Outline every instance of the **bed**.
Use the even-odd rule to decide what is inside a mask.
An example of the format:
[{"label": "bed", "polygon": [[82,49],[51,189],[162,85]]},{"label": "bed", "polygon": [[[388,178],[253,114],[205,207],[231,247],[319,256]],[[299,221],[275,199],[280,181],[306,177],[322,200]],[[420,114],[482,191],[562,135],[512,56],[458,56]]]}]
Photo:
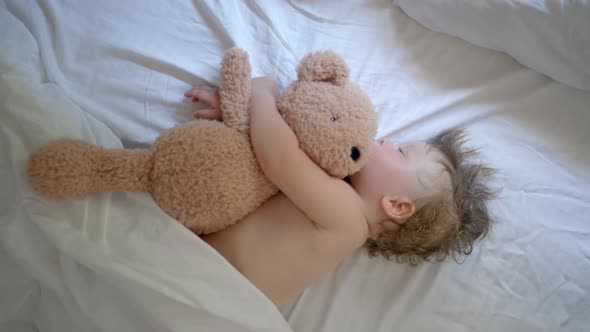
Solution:
[{"label": "bed", "polygon": [[[588,331],[590,327],[590,124],[590,96],[583,69],[567,71],[565,76],[554,75],[507,48],[501,52],[445,31],[441,21],[437,26],[435,12],[413,7],[410,1],[222,1],[41,1],[2,0],[0,6],[0,331],[521,331]],[[273,74],[282,88],[295,78],[295,65],[308,52],[329,48],[343,55],[351,69],[351,77],[369,94],[379,113],[378,136],[399,140],[423,139],[451,126],[465,126],[472,146],[480,148],[480,159],[498,169],[490,184],[502,188],[501,197],[489,205],[495,223],[492,231],[461,264],[451,261],[410,266],[369,257],[360,249],[280,311],[215,251],[164,214],[146,194],[102,193],[83,199],[49,204],[32,193],[24,175],[28,152],[47,141],[64,136],[83,139],[108,147],[136,147],[150,144],[162,130],[191,119],[192,106],[182,95],[190,86],[203,83],[217,84],[222,51],[236,45],[249,51],[254,75]],[[590,50],[582,44],[581,55],[590,56]],[[583,78],[569,80],[576,73]]]}]

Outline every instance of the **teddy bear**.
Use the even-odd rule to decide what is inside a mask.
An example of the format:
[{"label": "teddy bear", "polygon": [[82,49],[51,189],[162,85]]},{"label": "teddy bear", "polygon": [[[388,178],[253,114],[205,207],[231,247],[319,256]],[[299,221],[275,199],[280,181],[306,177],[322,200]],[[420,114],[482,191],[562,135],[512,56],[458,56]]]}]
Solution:
[{"label": "teddy bear", "polygon": [[[148,192],[163,211],[198,235],[215,232],[234,224],[279,191],[264,175],[256,159],[250,139],[248,106],[250,95],[251,72],[248,54],[240,48],[231,48],[223,56],[219,87],[221,112],[223,121],[195,120],[164,131],[148,149],[108,149],[75,139],[59,139],[37,149],[29,157],[27,173],[32,189],[49,200],[59,200],[78,197],[94,192],[115,191]],[[342,178],[357,172],[367,161],[367,152],[375,137],[377,126],[376,116],[371,101],[361,89],[349,80],[349,70],[342,58],[332,51],[310,53],[301,60],[297,68],[297,79],[289,85],[277,100],[277,108],[297,137],[301,148],[316,164],[332,176]]]}]

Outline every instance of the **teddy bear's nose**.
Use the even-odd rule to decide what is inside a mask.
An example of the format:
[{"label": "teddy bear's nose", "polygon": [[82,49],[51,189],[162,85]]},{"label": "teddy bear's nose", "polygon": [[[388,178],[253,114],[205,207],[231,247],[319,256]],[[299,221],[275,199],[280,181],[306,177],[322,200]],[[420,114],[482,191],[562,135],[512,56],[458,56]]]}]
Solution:
[{"label": "teddy bear's nose", "polygon": [[357,161],[360,158],[361,154],[358,148],[356,147],[352,147],[350,156],[353,161]]}]

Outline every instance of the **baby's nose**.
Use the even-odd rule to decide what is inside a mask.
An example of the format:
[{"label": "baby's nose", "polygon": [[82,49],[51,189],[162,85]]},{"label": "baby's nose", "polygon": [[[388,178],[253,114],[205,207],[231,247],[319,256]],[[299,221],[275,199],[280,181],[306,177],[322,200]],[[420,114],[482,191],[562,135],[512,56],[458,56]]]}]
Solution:
[{"label": "baby's nose", "polygon": [[386,145],[388,148],[397,149],[398,145],[393,140],[389,139],[381,139],[380,141],[379,139],[379,144],[382,145]]},{"label": "baby's nose", "polygon": [[382,146],[387,144],[388,145],[395,145],[391,140],[385,139],[381,139],[378,141],[380,146],[381,144]]},{"label": "baby's nose", "polygon": [[361,154],[358,148],[354,146],[351,148],[351,152],[350,156],[353,161],[356,161],[360,158]]}]

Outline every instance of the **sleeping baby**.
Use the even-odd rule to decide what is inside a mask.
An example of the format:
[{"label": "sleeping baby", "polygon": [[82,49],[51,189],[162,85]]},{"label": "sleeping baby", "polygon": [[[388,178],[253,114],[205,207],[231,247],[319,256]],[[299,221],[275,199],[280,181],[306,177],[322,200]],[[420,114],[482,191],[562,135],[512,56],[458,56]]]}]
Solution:
[{"label": "sleeping baby", "polygon": [[[252,144],[262,171],[285,195],[276,195],[235,225],[203,238],[270,299],[278,307],[283,306],[340,262],[346,255],[363,246],[367,248],[370,256],[380,255],[386,258],[413,263],[469,254],[476,239],[485,236],[492,223],[485,204],[495,195],[483,182],[491,170],[481,164],[469,161],[476,151],[464,148],[465,133],[458,129],[447,130],[424,142],[411,142],[399,145],[385,139],[377,141],[370,149],[367,164],[358,172],[343,180],[329,176],[309,159],[299,148],[296,136],[280,115],[276,106],[278,88],[272,78],[263,77],[252,80],[250,108],[250,129]],[[195,88],[185,93],[186,97],[209,104],[211,108],[195,111],[194,117],[221,121],[218,89],[204,86]]]}]

